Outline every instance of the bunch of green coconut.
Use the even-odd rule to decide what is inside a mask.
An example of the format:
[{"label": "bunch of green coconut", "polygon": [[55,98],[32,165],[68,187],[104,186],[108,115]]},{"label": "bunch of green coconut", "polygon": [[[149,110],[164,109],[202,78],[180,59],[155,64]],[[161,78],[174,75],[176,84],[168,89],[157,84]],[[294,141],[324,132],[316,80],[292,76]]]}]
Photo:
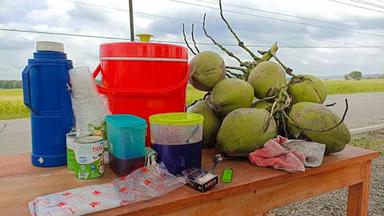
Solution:
[{"label": "bunch of green coconut", "polygon": [[191,60],[189,65],[190,83],[196,89],[207,92],[204,98],[194,102],[186,111],[190,112],[199,113],[204,116],[203,135],[203,147],[210,148],[215,147],[226,156],[239,157],[246,156],[257,149],[262,148],[266,141],[280,135],[293,139],[302,139],[325,144],[327,153],[333,153],[343,150],[346,144],[350,141],[351,137],[349,130],[343,122],[345,115],[342,119],[323,104],[327,96],[327,89],[322,80],[312,75],[294,75],[290,69],[285,67],[277,58],[273,62],[270,53],[264,52],[264,56],[247,69],[243,75],[237,75],[233,73],[229,77],[223,58],[218,54],[212,51],[204,51],[195,55]]}]

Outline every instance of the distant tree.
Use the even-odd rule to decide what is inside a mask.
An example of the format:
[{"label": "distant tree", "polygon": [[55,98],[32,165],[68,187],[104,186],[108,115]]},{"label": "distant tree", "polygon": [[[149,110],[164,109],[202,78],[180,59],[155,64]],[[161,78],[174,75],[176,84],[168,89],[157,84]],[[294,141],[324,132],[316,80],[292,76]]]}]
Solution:
[{"label": "distant tree", "polygon": [[359,71],[354,71],[344,76],[344,79],[348,80],[352,79],[350,80],[361,80],[363,77],[362,73]]},{"label": "distant tree", "polygon": [[18,80],[0,80],[0,88],[6,89],[17,88],[21,88],[22,86],[22,82]]}]

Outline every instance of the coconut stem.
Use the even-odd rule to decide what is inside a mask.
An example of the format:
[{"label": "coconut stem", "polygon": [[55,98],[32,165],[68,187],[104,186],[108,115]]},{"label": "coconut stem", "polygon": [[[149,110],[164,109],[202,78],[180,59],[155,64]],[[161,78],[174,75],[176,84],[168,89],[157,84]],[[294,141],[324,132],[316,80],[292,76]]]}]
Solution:
[{"label": "coconut stem", "polygon": [[229,78],[233,78],[236,76],[233,76],[229,70],[226,70],[226,76]]},{"label": "coconut stem", "polygon": [[[229,70],[226,70],[226,72],[227,76],[231,78],[236,77],[236,78],[240,78],[243,76],[240,74],[234,73]],[[228,76],[229,75],[231,76]]]},{"label": "coconut stem", "polygon": [[276,93],[276,95],[268,97],[262,98],[264,99],[259,99],[259,100],[254,103],[257,103],[262,101],[266,101],[274,99],[278,96]]},{"label": "coconut stem", "polygon": [[186,106],[186,110],[190,107],[194,105],[199,101],[204,100],[202,99],[198,99],[196,100],[190,104]]},{"label": "coconut stem", "polygon": [[282,113],[280,111],[279,116],[279,117],[282,123],[282,127],[283,131],[285,137],[288,137],[288,133],[286,121]]},{"label": "coconut stem", "polygon": [[277,42],[274,42],[269,50],[265,52],[263,52],[263,56],[258,60],[258,62],[267,61],[273,57],[273,56],[277,54],[276,53],[278,49],[278,47]]},{"label": "coconut stem", "polygon": [[188,43],[185,31],[185,26],[183,22],[182,26],[183,36],[184,41],[186,44],[186,45],[191,52],[195,55],[196,55],[195,51],[191,48],[193,47],[190,47],[189,43]]},{"label": "coconut stem", "polygon": [[241,67],[231,66],[224,66],[228,69],[232,69],[242,71],[244,73],[246,73],[246,69],[245,69]]},{"label": "coconut stem", "polygon": [[195,40],[194,33],[194,24],[192,24],[191,31],[191,35],[194,46],[198,54],[199,52],[200,54],[200,50],[198,49],[197,44]]},{"label": "coconut stem", "polygon": [[245,64],[236,56],[234,54],[228,50],[223,46],[217,42],[215,40],[213,37],[209,35],[207,31],[205,26],[206,20],[206,14],[205,12],[203,19],[203,30],[206,37],[207,37],[217,46],[231,57],[237,60],[241,66]]},{"label": "coconut stem", "polygon": [[267,51],[257,50],[258,53],[262,55],[267,54],[269,52]]},{"label": "coconut stem", "polygon": [[260,58],[255,55],[249,48],[245,46],[244,42],[240,40],[240,39],[224,16],[223,11],[222,5],[222,1],[220,0],[219,1],[220,15],[222,19],[225,23],[227,27],[238,42],[238,45],[251,55],[252,58],[256,61],[258,61]]},{"label": "coconut stem", "polygon": [[278,128],[280,128],[283,132],[285,137],[286,136],[288,135],[287,129],[287,125],[282,113],[289,107],[292,99],[291,98],[287,92],[288,86],[286,85],[282,87],[281,87],[278,94],[275,95],[276,99],[273,104],[271,110],[271,112],[269,118],[269,122],[273,116],[275,116],[278,124]]},{"label": "coconut stem", "polygon": [[335,101],[334,103],[328,104],[327,104],[324,106],[331,107],[337,104],[336,103]]},{"label": "coconut stem", "polygon": [[211,93],[212,92],[207,92],[203,97],[204,100],[208,99],[207,98]]},{"label": "coconut stem", "polygon": [[282,63],[282,61],[277,57],[275,53],[271,53],[273,57],[283,68],[287,74],[293,77],[295,77],[297,76],[292,73],[293,71],[292,69],[284,65],[286,64]]}]

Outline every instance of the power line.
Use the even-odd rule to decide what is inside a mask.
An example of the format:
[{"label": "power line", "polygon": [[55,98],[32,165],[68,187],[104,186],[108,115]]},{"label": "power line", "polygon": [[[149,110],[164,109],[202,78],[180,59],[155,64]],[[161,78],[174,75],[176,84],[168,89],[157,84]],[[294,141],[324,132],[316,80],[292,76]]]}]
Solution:
[{"label": "power line", "polygon": [[45,31],[29,30],[22,29],[4,28],[0,28],[0,31],[16,32],[27,33],[29,33],[46,34],[51,35],[68,36],[79,37],[92,38],[101,39],[120,40],[130,40],[129,38],[119,37],[105,36],[101,36],[89,35],[72,33],[56,32],[49,32]]},{"label": "power line", "polygon": [[[43,34],[63,36],[80,37],[100,39],[119,40],[129,41],[130,39],[131,38],[119,37],[105,36],[101,36],[82,34],[69,33],[57,32],[52,32],[32,30],[17,29],[5,28],[0,28],[0,31],[17,32],[26,33],[30,33]],[[384,48],[384,45],[367,45],[345,46],[312,46],[290,45],[279,45],[279,47],[286,48],[312,49],[320,48],[335,49],[344,49],[365,48]],[[184,41],[180,41],[158,40],[154,40],[152,41],[163,43],[185,44],[184,43]],[[268,48],[271,46],[269,45],[247,45],[250,47]],[[198,45],[207,46],[216,46],[213,44],[209,43],[199,42]],[[236,44],[221,44],[225,46],[238,47],[238,45]]]},{"label": "power line", "polygon": [[[316,24],[303,22],[290,20],[287,20],[265,16],[241,12],[239,11],[226,9],[225,11],[228,12],[244,15],[257,17],[265,19],[283,22],[287,22],[292,23],[304,25],[313,27],[314,26],[321,28],[324,28],[339,31],[346,32],[346,31],[360,34],[376,36],[383,37],[384,35],[382,34],[377,34],[365,32],[355,31],[353,31],[349,29],[340,28],[332,27]],[[177,0],[170,0],[168,1],[176,2],[182,4],[195,6],[205,8],[213,9],[218,10],[218,8],[205,5],[201,5],[193,3]],[[329,0],[332,1],[334,0]]]},{"label": "power line", "polygon": [[351,0],[349,1],[355,2],[360,4],[365,5],[376,8],[384,9],[384,6],[377,4],[366,1],[360,0]]},{"label": "power line", "polygon": [[[256,17],[266,19],[283,22],[287,22],[304,25],[310,26],[314,26],[318,27],[345,32],[346,31],[361,34],[371,35],[376,36],[383,37],[384,34],[376,34],[367,32],[353,31],[351,29],[341,28],[343,29],[333,27],[316,24],[304,22],[295,21],[276,18],[259,15],[244,13],[240,11],[226,9],[225,11],[244,15]],[[339,23],[316,19],[304,17],[270,11],[262,10],[253,8],[251,9],[263,12],[282,16],[286,16],[295,18],[300,19],[308,19],[319,22],[328,23],[339,24],[357,29],[355,28],[359,26],[361,30],[363,26],[357,25],[346,24]],[[106,9],[118,10],[121,11],[128,12],[128,10],[119,8],[108,7],[101,5],[80,1],[69,0],[61,0],[64,1],[71,2],[73,3],[89,5]],[[181,19],[173,17],[165,16],[150,14],[142,12],[135,12],[136,14],[140,14],[146,16],[158,17],[168,19],[192,22],[192,23],[200,21]],[[218,8],[206,5],[201,5],[193,3],[176,0],[167,0],[169,1],[200,7],[218,10]],[[240,30],[250,32],[249,30],[239,29]],[[372,28],[365,25],[364,28]],[[202,0],[194,0],[196,1],[205,2]],[[239,7],[238,7],[238,9],[244,9]],[[373,28],[378,28],[377,26]],[[384,31],[379,31],[383,33]],[[231,6],[235,8],[237,7]],[[228,3],[225,4],[229,5]],[[209,2],[212,3],[214,2]],[[219,25],[214,25],[217,26]]]},{"label": "power line", "polygon": [[[60,1],[64,1],[82,5],[86,5],[103,9],[113,10],[123,12],[125,13],[130,12],[127,9],[111,7],[108,7],[103,5],[85,2],[81,1],[73,0],[62,0]],[[174,17],[164,16],[162,15],[152,14],[141,12],[135,11],[134,14],[136,14],[151,17],[166,19],[175,20],[184,23],[184,22],[197,23],[195,22],[199,23],[201,21],[186,19],[182,19]],[[255,33],[255,31],[252,31],[248,29],[236,28],[237,30],[246,32]],[[267,33],[274,33],[274,31],[270,31],[266,32],[257,32],[257,34],[259,34],[270,35]],[[222,27],[222,25],[214,24],[210,24],[210,26],[213,26]],[[355,45],[360,45],[355,43],[350,43],[350,44]],[[328,41],[333,41],[338,42],[340,41],[330,40]]]},{"label": "power line", "polygon": [[[64,1],[79,4],[86,5],[103,9],[113,10],[122,12],[127,13],[128,11],[127,9],[121,8],[110,7],[98,4],[91,3],[82,1],[72,0],[61,0]],[[152,17],[166,19],[175,20],[182,23],[187,22],[193,23],[200,22],[200,21],[193,20],[187,19],[182,19],[174,17],[164,16],[155,14],[151,14],[142,12],[135,11],[134,13],[139,15]],[[289,14],[277,13],[279,15],[284,16],[289,16],[305,19],[305,17],[294,16]],[[270,31],[266,32],[264,31],[262,32],[256,32],[257,34],[270,35],[267,33],[275,33],[275,31]],[[250,32],[255,33],[255,31],[251,31],[248,29],[236,28],[237,30],[246,32]],[[340,43],[340,41],[329,39],[328,40],[328,41],[333,42]],[[240,5],[230,4],[226,3],[225,5],[231,5],[231,7],[239,6]],[[360,44],[356,43],[352,43],[348,42],[349,45],[355,45],[359,46]],[[214,24],[209,24],[212,26],[222,27],[222,25]],[[265,12],[265,10],[261,10],[259,11]],[[285,36],[284,38],[291,38],[286,36]],[[237,7],[241,10],[243,8]],[[316,21],[318,20],[316,19],[312,19]],[[369,28],[374,28],[372,27],[366,27]],[[268,11],[269,12],[273,13],[274,12]],[[293,35],[288,35],[291,36],[295,36]],[[345,44],[344,42],[341,44]],[[198,1],[200,0],[195,0]],[[254,9],[257,10],[259,9]],[[326,22],[328,21],[323,21]]]},{"label": "power line", "polygon": [[362,9],[376,12],[381,13],[383,13],[384,15],[384,11],[373,9],[365,7],[360,6],[353,4],[348,3],[335,0],[327,0],[329,1],[344,5],[348,6]]},{"label": "power line", "polygon": [[[374,26],[370,26],[354,24],[350,24],[335,22],[327,20],[317,19],[309,17],[300,16],[289,14],[272,11],[259,9],[252,7],[235,4],[229,3],[225,3],[223,2],[222,4],[233,8],[250,10],[253,11],[257,11],[270,14],[283,16],[293,18],[305,20],[309,20],[328,24],[333,24],[345,26],[354,28],[359,27],[356,29],[372,29],[372,28],[376,30],[381,28],[382,27]],[[217,1],[203,0],[194,0],[194,1],[211,3],[212,4],[217,4]]]},{"label": "power line", "polygon": [[[120,11],[126,13],[130,11],[127,9],[111,7],[109,7],[102,5],[86,2],[81,1],[69,0],[60,0],[62,1],[71,2],[71,3],[87,5],[94,7],[111,10]],[[179,18],[166,16],[141,12],[135,10],[134,13],[135,14],[143,15],[145,16],[156,17],[166,19],[175,20],[185,22],[189,22],[193,23],[195,22],[199,22],[201,21],[186,19],[181,19]]]}]

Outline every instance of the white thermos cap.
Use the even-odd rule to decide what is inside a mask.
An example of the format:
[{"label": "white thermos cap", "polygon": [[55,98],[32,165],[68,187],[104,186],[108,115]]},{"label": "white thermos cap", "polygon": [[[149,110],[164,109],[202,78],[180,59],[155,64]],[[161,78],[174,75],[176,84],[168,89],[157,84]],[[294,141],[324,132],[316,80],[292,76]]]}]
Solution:
[{"label": "white thermos cap", "polygon": [[63,43],[48,41],[37,41],[36,44],[36,50],[39,51],[49,51],[64,52],[64,45]]}]

